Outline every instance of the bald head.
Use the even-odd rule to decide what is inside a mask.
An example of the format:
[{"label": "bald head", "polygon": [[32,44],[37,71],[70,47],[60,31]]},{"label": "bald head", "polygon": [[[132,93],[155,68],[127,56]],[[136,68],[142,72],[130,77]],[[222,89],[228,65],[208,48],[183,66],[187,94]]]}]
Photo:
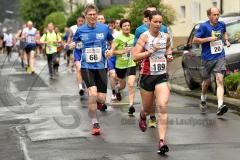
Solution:
[{"label": "bald head", "polygon": [[32,21],[28,21],[27,23],[27,27],[31,29],[33,25]]},{"label": "bald head", "polygon": [[211,24],[216,25],[218,22],[218,20],[220,16],[220,10],[219,9],[215,7],[212,7],[207,10],[207,15]]},{"label": "bald head", "polygon": [[208,9],[207,12],[207,16],[209,16],[213,13],[211,12],[219,12],[220,14],[220,10],[216,7],[212,7]]}]

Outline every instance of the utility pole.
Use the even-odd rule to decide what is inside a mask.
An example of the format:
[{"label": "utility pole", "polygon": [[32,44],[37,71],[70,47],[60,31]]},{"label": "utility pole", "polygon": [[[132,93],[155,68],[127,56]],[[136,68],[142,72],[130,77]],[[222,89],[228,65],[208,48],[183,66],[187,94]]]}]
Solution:
[{"label": "utility pole", "polygon": [[224,0],[220,0],[220,11],[222,15],[224,11],[223,10],[223,4],[224,6],[223,1]]}]

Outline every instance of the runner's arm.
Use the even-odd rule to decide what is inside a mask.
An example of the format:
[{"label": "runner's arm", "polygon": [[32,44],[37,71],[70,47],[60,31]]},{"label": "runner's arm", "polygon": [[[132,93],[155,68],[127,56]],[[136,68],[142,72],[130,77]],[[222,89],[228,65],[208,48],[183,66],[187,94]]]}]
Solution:
[{"label": "runner's arm", "polygon": [[192,43],[198,44],[202,44],[208,42],[215,41],[219,38],[217,37],[213,36],[215,37],[210,37],[202,38],[194,37]]},{"label": "runner's arm", "polygon": [[231,44],[230,44],[227,33],[226,31],[224,34],[224,41],[227,47],[230,47]]},{"label": "runner's arm", "polygon": [[135,47],[134,47],[132,51],[133,55],[133,60],[135,61],[139,61],[144,59],[145,58],[149,57],[154,51],[150,49],[151,50],[146,50],[145,52],[144,47],[145,45],[147,40],[147,36],[143,34],[142,34],[138,40]]}]

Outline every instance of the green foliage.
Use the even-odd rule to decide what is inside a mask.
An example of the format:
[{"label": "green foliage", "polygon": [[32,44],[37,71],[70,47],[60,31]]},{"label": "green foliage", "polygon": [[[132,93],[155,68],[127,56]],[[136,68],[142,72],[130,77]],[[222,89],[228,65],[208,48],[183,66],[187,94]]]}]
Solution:
[{"label": "green foliage", "polygon": [[[231,74],[224,78],[224,82],[226,86],[228,89],[228,90],[233,91],[239,91],[240,89],[240,73],[231,73]],[[240,92],[239,93],[240,95]]]},{"label": "green foliage", "polygon": [[52,13],[48,16],[46,18],[44,22],[44,26],[45,28],[48,24],[48,23],[52,22],[55,26],[57,26],[62,32],[63,30],[66,25],[66,20],[65,15],[61,12],[54,12]]},{"label": "green foliage", "polygon": [[168,26],[173,24],[173,23],[176,19],[176,13],[174,9],[170,6],[166,5],[162,3],[161,4],[161,0],[135,0],[131,3],[129,11],[129,14],[126,16],[131,20],[132,24],[132,29],[134,30],[139,26],[142,24],[143,14],[144,9],[145,11],[146,6],[151,5],[149,4],[154,5],[156,6],[158,10],[160,10],[163,16],[163,24],[168,25]]},{"label": "green foliage", "polygon": [[106,20],[113,19],[122,19],[124,16],[125,12],[124,5],[112,5],[111,7],[105,8],[104,8],[101,10],[100,11],[105,17]]},{"label": "green foliage", "polygon": [[77,17],[81,15],[82,14],[83,14],[85,7],[86,6],[80,5],[79,5],[76,10],[76,11],[71,14],[67,20],[67,26],[71,26],[76,24],[76,21]]},{"label": "green foliage", "polygon": [[26,21],[30,20],[33,21],[34,24],[37,29],[41,29],[43,28],[43,24],[46,17],[53,12],[57,12],[58,11],[63,12],[64,10],[64,5],[63,0],[21,0],[20,3],[20,13],[23,20]]}]

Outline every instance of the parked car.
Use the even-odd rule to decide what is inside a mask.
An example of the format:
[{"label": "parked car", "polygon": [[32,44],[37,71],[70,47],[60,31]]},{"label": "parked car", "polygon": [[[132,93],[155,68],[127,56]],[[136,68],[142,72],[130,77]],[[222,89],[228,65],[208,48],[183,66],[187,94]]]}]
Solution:
[{"label": "parked car", "polygon": [[[180,52],[182,55],[182,65],[186,82],[188,86],[191,90],[195,89],[199,87],[202,81],[201,70],[202,70],[201,63],[201,45],[195,44],[192,43],[193,37],[194,39],[195,32],[199,27],[200,23],[194,26],[188,39],[186,44],[180,45],[176,48],[175,52],[179,54]],[[226,58],[226,61],[227,73],[233,72],[237,70],[240,70],[240,16],[235,16],[229,15],[231,16],[224,16],[219,19],[220,20],[225,22],[226,24],[226,28],[231,46],[229,47],[224,46]],[[211,75],[211,87],[214,93],[216,93],[216,89],[215,74]]]}]

